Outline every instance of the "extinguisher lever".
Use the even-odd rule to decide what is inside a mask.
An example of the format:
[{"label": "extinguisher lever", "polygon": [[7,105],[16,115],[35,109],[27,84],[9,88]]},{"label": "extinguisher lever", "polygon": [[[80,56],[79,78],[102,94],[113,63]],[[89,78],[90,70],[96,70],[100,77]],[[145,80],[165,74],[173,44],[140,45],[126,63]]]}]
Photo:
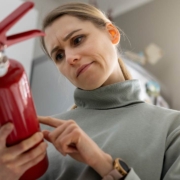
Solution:
[{"label": "extinguisher lever", "polygon": [[7,42],[6,44],[8,48],[9,46],[17,43],[28,39],[33,37],[40,36],[44,36],[45,34],[45,33],[39,30],[32,30],[28,31],[21,33],[13,35],[7,37]]},{"label": "extinguisher lever", "polygon": [[0,23],[0,51],[1,51],[6,47],[8,46],[16,43],[30,38],[36,36],[43,36],[44,34],[44,33],[39,31],[39,33],[37,30],[29,31],[22,33],[17,34],[6,37],[6,32],[21,18],[31,9],[34,7],[34,3],[32,2],[26,2],[21,5],[9,15],[2,21]]}]

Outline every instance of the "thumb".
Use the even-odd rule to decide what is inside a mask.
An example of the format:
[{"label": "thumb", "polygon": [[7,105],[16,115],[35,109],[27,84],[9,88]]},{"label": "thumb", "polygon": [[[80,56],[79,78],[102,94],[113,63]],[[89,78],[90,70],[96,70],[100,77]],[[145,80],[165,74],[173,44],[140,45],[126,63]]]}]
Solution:
[{"label": "thumb", "polygon": [[6,140],[8,136],[12,131],[14,127],[12,123],[8,123],[4,125],[0,128],[0,145],[1,143],[0,149],[2,149],[6,147]]},{"label": "thumb", "polygon": [[50,131],[46,130],[43,130],[42,132],[45,139],[48,141],[52,143],[49,137],[49,135]]}]

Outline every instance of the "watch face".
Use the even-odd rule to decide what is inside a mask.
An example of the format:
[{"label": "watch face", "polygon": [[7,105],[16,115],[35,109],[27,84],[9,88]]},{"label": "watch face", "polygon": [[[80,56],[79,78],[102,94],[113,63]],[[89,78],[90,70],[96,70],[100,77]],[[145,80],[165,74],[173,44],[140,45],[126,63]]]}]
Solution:
[{"label": "watch face", "polygon": [[128,173],[130,170],[126,163],[120,160],[119,159],[119,163],[126,172]]}]

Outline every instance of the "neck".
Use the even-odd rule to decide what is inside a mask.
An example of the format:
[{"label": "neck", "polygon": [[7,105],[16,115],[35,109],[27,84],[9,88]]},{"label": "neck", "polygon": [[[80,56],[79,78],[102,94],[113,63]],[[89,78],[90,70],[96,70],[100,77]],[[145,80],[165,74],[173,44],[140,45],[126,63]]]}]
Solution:
[{"label": "neck", "polygon": [[116,63],[114,70],[113,68],[113,72],[110,78],[108,78],[110,79],[106,81],[101,87],[106,86],[112,84],[119,83],[120,82],[124,82],[125,80],[125,78],[120,67],[119,63],[117,61],[117,65]]}]

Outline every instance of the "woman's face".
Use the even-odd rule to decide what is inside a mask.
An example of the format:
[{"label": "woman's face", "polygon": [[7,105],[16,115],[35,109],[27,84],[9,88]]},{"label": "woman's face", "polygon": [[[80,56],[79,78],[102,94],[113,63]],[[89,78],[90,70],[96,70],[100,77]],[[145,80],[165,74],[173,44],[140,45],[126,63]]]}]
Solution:
[{"label": "woman's face", "polygon": [[50,55],[60,71],[68,80],[77,87],[86,90],[92,90],[102,86],[124,81],[123,75],[119,66],[118,61],[115,44],[119,42],[120,36],[116,43],[115,38],[118,39],[117,31],[115,31],[114,26],[110,24],[110,23],[106,25],[106,28],[102,29],[97,28],[94,24],[89,21],[83,21],[75,17],[69,15],[65,15],[60,18],[56,20],[49,26],[45,30],[46,35],[44,39],[46,47],[49,54]]}]

